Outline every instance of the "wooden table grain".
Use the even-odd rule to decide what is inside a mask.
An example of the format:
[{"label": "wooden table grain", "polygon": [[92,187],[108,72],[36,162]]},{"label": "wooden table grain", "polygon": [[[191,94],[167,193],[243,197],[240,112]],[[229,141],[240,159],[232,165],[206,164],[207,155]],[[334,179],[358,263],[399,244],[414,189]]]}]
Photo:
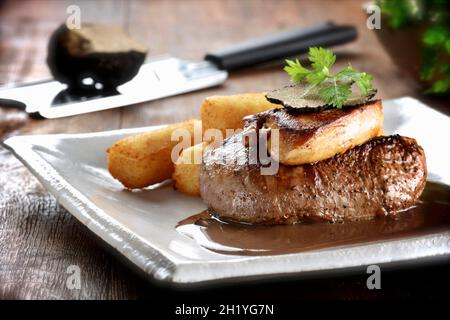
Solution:
[{"label": "wooden table grain", "polygon": [[[175,296],[185,300],[208,301],[230,297],[252,298],[267,301],[271,299],[357,299],[402,298],[422,296],[441,297],[444,283],[432,275],[445,269],[442,264],[388,272],[382,290],[369,291],[365,284],[367,276],[364,269],[351,275],[331,275],[324,279],[295,279],[247,284],[235,284],[224,287],[181,290],[163,288],[144,279],[54,200],[21,163],[0,146],[0,299],[132,299],[145,298],[162,300],[171,299]],[[398,71],[371,31],[367,29],[361,1],[349,0],[292,0],[270,1],[266,0],[186,1],[117,1],[111,0],[89,1],[60,0],[10,1],[0,0],[0,84],[44,78],[50,75],[45,63],[47,39],[52,31],[67,18],[66,7],[75,4],[81,7],[81,21],[107,22],[120,25],[150,48],[150,55],[169,54],[190,59],[200,60],[207,51],[250,38],[293,27],[304,26],[327,20],[358,26],[359,36],[357,41],[339,48],[340,57],[337,64],[342,66],[351,59],[353,66],[373,74],[381,97],[385,99],[408,95],[425,99],[416,84]],[[198,116],[200,103],[207,95],[262,91],[286,84],[289,80],[279,66],[267,66],[233,73],[223,86],[133,106],[55,120],[36,120],[19,111],[0,106],[0,139],[19,134],[67,133],[90,132],[176,122]],[[67,287],[68,269],[73,264],[81,269],[81,290],[71,290]],[[436,107],[447,112],[444,102],[435,102]],[[423,280],[417,285],[408,281],[412,277]]]}]

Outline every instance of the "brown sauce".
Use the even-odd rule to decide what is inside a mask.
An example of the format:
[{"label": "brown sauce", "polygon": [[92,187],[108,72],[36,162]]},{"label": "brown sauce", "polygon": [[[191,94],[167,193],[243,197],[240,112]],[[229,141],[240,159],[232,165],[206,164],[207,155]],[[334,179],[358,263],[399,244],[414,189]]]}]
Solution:
[{"label": "brown sauce", "polygon": [[413,237],[441,232],[450,231],[450,187],[442,184],[428,182],[419,202],[415,207],[394,216],[380,217],[373,220],[339,223],[315,222],[291,225],[262,226],[223,222],[211,217],[207,211],[197,214],[179,222],[176,228],[179,232],[193,239],[202,247],[218,253],[236,255],[265,255],[284,254],[335,247],[345,245],[352,245],[378,241],[391,240],[408,237]]}]

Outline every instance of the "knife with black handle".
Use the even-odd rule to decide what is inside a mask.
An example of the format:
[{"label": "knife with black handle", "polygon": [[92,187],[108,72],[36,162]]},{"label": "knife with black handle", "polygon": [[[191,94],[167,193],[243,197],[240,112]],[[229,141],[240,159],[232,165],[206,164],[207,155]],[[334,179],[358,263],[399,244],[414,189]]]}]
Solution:
[{"label": "knife with black handle", "polygon": [[357,30],[352,26],[338,26],[331,22],[310,27],[294,29],[255,39],[215,51],[208,53],[204,59],[217,65],[220,69],[229,71],[249,67],[268,62],[306,53],[310,47],[328,47],[349,42],[357,38]]}]

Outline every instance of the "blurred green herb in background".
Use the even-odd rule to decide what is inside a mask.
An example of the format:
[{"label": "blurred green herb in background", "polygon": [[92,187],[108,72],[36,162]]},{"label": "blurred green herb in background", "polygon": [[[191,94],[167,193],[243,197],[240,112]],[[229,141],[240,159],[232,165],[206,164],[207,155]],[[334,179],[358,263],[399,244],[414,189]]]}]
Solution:
[{"label": "blurred green herb in background", "polygon": [[397,30],[413,24],[417,24],[421,23],[425,25],[425,29],[422,35],[422,61],[420,73],[421,80],[431,82],[431,86],[426,91],[426,93],[437,94],[448,94],[450,91],[450,0],[378,0],[377,3],[380,7],[384,18],[386,16],[388,24],[392,29]]}]

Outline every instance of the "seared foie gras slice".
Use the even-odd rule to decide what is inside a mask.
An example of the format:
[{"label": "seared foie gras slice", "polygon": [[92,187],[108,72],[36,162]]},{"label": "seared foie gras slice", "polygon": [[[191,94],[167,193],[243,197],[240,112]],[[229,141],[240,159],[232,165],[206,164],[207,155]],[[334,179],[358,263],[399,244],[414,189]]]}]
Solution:
[{"label": "seared foie gras slice", "polygon": [[425,186],[427,169],[424,151],[413,139],[399,136],[377,137],[344,153],[316,163],[293,166],[280,165],[278,172],[273,175],[262,175],[258,164],[249,164],[250,147],[246,147],[242,142],[242,137],[236,136],[226,141],[221,147],[205,152],[200,173],[200,194],[206,204],[216,216],[222,219],[254,224],[289,224],[312,220],[333,221],[345,221],[370,219],[380,215],[394,214],[415,205]]},{"label": "seared foie gras slice", "polygon": [[[320,161],[344,152],[377,136],[382,133],[383,115],[381,99],[360,106],[341,109],[329,109],[316,113],[301,113],[292,108],[274,109],[244,118],[247,127],[254,127],[265,129],[279,129],[279,148],[273,148],[279,152],[271,154],[273,158],[286,165],[298,165]],[[269,148],[272,142],[269,137]]]}]

